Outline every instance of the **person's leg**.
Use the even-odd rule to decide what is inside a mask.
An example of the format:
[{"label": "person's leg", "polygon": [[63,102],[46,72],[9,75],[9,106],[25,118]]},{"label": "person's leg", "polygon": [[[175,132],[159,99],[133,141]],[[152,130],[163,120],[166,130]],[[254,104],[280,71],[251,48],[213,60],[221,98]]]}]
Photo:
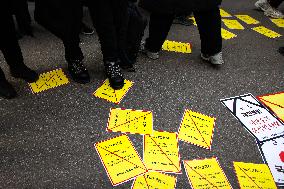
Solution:
[{"label": "person's leg", "polygon": [[200,36],[201,42],[201,54],[204,55],[203,58],[210,57],[215,58],[213,57],[217,55],[216,60],[209,59],[212,64],[221,64],[223,63],[221,51],[222,51],[222,47],[221,26],[221,19],[220,12],[218,7],[216,7],[216,8],[204,11],[195,11],[194,14],[198,28]]},{"label": "person's leg", "polygon": [[[116,15],[114,9],[117,8],[116,12],[117,11],[125,11],[119,9],[114,1],[118,0],[96,0],[98,1],[89,2],[89,8],[93,22],[95,28],[99,37],[99,40],[101,45],[101,49],[103,56],[104,63],[107,77],[109,78],[111,86],[115,89],[119,89],[123,87],[124,83],[124,79],[119,66],[119,52],[118,45],[119,41],[117,32],[119,23],[118,19],[114,19]],[[126,0],[122,0],[118,2],[124,1],[128,1]]]},{"label": "person's leg", "polygon": [[255,2],[255,5],[256,7],[264,12],[264,15],[274,18],[283,18],[284,16],[282,12],[278,10],[277,11],[277,7],[284,1],[282,0],[259,0]]},{"label": "person's leg", "polygon": [[284,0],[270,0],[268,1],[270,5],[274,8],[278,8],[283,1]]}]

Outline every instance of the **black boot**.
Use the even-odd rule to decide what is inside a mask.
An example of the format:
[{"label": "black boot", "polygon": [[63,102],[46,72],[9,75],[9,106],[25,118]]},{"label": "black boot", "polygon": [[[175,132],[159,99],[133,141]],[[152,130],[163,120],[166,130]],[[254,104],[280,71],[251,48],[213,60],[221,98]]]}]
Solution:
[{"label": "black boot", "polygon": [[15,66],[11,67],[10,68],[11,75],[16,78],[19,78],[25,80],[25,81],[30,83],[35,82],[39,79],[39,75],[34,71],[32,70],[24,64],[22,63],[23,64],[19,64]]},{"label": "black boot", "polygon": [[123,88],[124,84],[124,78],[122,72],[121,74],[121,69],[120,69],[118,61],[105,61],[104,66],[105,64],[105,69],[107,77],[109,78],[110,84],[111,87],[116,90]]},{"label": "black boot", "polygon": [[71,76],[74,81],[78,83],[85,84],[90,82],[90,77],[88,72],[86,68],[82,62],[81,60],[71,60],[73,61],[68,61],[68,69]]},{"label": "black boot", "polygon": [[0,96],[7,99],[15,98],[17,95],[17,94],[13,87],[6,79],[4,74],[0,68]]}]

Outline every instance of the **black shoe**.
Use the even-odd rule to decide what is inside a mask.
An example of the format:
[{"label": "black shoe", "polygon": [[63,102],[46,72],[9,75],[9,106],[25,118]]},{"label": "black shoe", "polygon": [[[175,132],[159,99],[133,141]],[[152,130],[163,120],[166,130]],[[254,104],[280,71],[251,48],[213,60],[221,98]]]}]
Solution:
[{"label": "black shoe", "polygon": [[177,16],[173,22],[173,24],[178,24],[186,26],[190,26],[193,25],[193,20],[191,19],[189,19],[185,16],[179,16],[178,18]]},{"label": "black shoe", "polygon": [[124,84],[124,78],[120,68],[118,62],[114,62],[106,61],[105,64],[105,69],[107,77],[109,78],[110,84],[111,87],[116,90],[123,88]]},{"label": "black shoe", "polygon": [[34,71],[29,68],[24,64],[21,64],[14,68],[10,68],[11,74],[13,77],[18,78],[25,80],[25,81],[30,83],[35,82],[39,79],[39,75]]},{"label": "black shoe", "polygon": [[87,24],[82,23],[81,28],[81,33],[85,35],[90,35],[94,34],[94,30],[86,25]]},{"label": "black shoe", "polygon": [[5,79],[1,79],[0,82],[0,96],[6,99],[11,99],[16,97],[17,95],[16,91],[15,90],[11,84]]},{"label": "black shoe", "polygon": [[280,47],[278,50],[278,52],[284,56],[284,47]]},{"label": "black shoe", "polygon": [[74,81],[81,84],[85,84],[90,82],[90,77],[88,71],[84,65],[81,60],[73,60],[68,62],[68,69],[71,76]]}]

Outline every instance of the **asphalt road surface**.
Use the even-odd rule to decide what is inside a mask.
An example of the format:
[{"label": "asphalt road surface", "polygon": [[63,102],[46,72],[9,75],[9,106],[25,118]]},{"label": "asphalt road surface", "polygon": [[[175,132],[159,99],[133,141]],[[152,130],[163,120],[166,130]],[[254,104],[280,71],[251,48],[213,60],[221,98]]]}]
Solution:
[{"label": "asphalt road surface", "polygon": [[[218,68],[213,67],[199,58],[200,44],[198,29],[194,26],[188,27],[174,24],[167,39],[177,41],[192,43],[192,54],[186,54],[162,51],[158,60],[153,61],[142,55],[138,59],[135,73],[125,73],[126,78],[136,83],[118,106],[95,97],[91,94],[101,85],[105,78],[100,48],[97,36],[81,36],[82,42],[81,46],[85,56],[85,63],[91,75],[91,82],[85,85],[77,84],[71,80],[69,84],[34,95],[26,82],[9,77],[8,68],[1,53],[0,58],[0,65],[5,72],[9,81],[14,85],[19,95],[17,99],[9,100],[0,99],[0,188],[6,189],[19,188],[29,189],[48,188],[70,188],[79,189],[96,188],[100,189],[113,188],[93,144],[121,134],[106,131],[110,108],[122,108],[153,111],[154,117],[154,129],[172,132],[177,132],[185,109],[190,109],[216,118],[215,131],[211,150],[205,149],[179,141],[180,155],[182,160],[190,160],[203,158],[218,157],[220,164],[233,188],[239,188],[232,161],[262,163],[262,159],[254,138],[241,125],[220,102],[219,99],[249,93],[255,96],[284,91],[284,57],[277,52],[278,47],[284,46],[283,37],[271,39],[252,30],[252,26],[240,21],[246,30],[228,30],[238,35],[235,38],[223,41],[223,53],[225,64]],[[67,64],[64,58],[64,51],[62,42],[38,25],[33,23],[35,38],[25,37],[20,42],[26,64],[40,73],[62,68],[70,79],[67,70]],[[254,1],[237,0],[225,0],[221,6],[232,15],[241,14],[247,14],[260,21],[262,25],[284,36],[284,29],[276,26],[261,12],[254,10]],[[177,176],[176,188],[180,189],[191,188],[182,165],[182,173]],[[143,153],[143,136],[128,134],[141,157]],[[119,185],[114,188],[131,188],[133,180]],[[34,4],[30,4],[31,12]],[[282,4],[280,11],[284,9]]]}]

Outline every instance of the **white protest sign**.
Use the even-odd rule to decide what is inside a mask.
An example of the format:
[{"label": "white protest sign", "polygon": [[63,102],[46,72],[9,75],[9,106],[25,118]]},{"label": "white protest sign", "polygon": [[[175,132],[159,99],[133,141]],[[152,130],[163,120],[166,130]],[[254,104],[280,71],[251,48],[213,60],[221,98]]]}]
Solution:
[{"label": "white protest sign", "polygon": [[284,125],[261,104],[254,96],[250,94],[245,94],[247,95],[243,95],[220,100],[231,112],[244,126],[259,142],[267,141],[268,140],[284,135]]},{"label": "white protest sign", "polygon": [[261,151],[264,162],[267,163],[274,178],[274,179],[278,186],[284,186],[284,137],[278,137],[280,138],[273,139],[269,141],[264,142],[263,144],[259,144],[259,148]]}]

